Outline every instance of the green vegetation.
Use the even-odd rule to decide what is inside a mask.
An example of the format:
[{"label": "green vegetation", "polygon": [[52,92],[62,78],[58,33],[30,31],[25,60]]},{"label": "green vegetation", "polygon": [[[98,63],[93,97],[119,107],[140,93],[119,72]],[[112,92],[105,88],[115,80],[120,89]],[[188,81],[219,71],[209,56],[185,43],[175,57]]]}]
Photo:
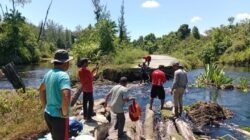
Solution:
[{"label": "green vegetation", "polygon": [[250,132],[250,127],[244,126],[240,126],[238,127],[248,132]]},{"label": "green vegetation", "polygon": [[160,110],[161,115],[164,119],[168,119],[173,117],[173,114],[171,110],[167,110],[163,109],[165,110]]},{"label": "green vegetation", "polygon": [[239,81],[239,90],[240,88],[243,92],[247,92],[248,90],[248,82],[246,78],[242,78],[242,76]]},{"label": "green vegetation", "polygon": [[182,60],[189,69],[205,65],[203,64],[218,63],[245,66],[249,66],[250,58],[250,20],[245,20],[234,24],[234,17],[228,17],[229,24],[211,29],[200,35],[199,29],[195,26],[191,29],[188,24],[182,24],[177,31],[174,31],[160,37],[156,37],[153,33],[140,37],[136,40],[131,41],[126,27],[125,20],[126,16],[125,11],[124,0],[121,4],[120,16],[117,22],[111,20],[109,11],[106,6],[102,5],[100,0],[92,0],[96,22],[94,25],[90,25],[83,30],[79,25],[75,31],[71,31],[58,24],[51,20],[45,21],[38,27],[28,23],[25,18],[21,14],[16,7],[21,4],[22,6],[30,2],[30,0],[20,0],[18,1],[12,0],[14,7],[3,12],[3,18],[0,22],[0,54],[0,66],[12,61],[18,64],[25,64],[38,62],[40,58],[47,58],[51,57],[55,50],[59,48],[69,49],[71,53],[75,58],[82,57],[88,57],[95,62],[101,62],[105,64],[114,64],[135,63],[136,60],[146,54],[167,54]]},{"label": "green vegetation", "polygon": [[25,94],[19,91],[11,90],[0,90],[0,112],[1,116],[0,121],[1,126],[0,133],[0,139],[18,139],[22,137],[23,136],[29,136],[29,134],[37,134],[47,132],[47,127],[44,121],[43,115],[43,111],[39,98],[39,94],[37,90],[33,89],[27,89]]},{"label": "green vegetation", "polygon": [[219,68],[216,64],[207,64],[205,67],[205,72],[197,78],[196,82],[200,88],[201,87],[202,87],[210,85],[220,88],[221,85],[226,84],[231,84],[233,80],[232,78],[228,77],[226,77],[223,70]]}]

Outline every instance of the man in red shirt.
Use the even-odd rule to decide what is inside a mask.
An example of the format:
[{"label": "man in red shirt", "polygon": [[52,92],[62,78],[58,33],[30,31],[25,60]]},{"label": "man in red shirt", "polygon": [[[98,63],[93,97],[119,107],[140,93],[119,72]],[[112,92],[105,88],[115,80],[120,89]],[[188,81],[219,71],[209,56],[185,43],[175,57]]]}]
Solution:
[{"label": "man in red shirt", "polygon": [[79,61],[79,63],[81,67],[79,70],[79,75],[80,81],[82,85],[83,97],[83,105],[84,119],[89,120],[91,120],[91,117],[95,115],[95,113],[93,111],[94,100],[93,97],[93,80],[98,70],[98,65],[91,71],[87,68],[89,63],[90,62],[88,58],[81,58]]},{"label": "man in red shirt", "polygon": [[143,58],[149,67],[149,64],[150,66],[151,57],[149,54],[148,56],[144,56]]},{"label": "man in red shirt", "polygon": [[152,107],[154,99],[155,98],[158,96],[158,97],[161,101],[161,109],[163,109],[163,107],[165,99],[165,91],[163,85],[166,81],[166,77],[164,71],[164,66],[162,65],[160,65],[158,69],[153,71],[152,76],[152,86],[151,93],[150,108],[152,111]]}]

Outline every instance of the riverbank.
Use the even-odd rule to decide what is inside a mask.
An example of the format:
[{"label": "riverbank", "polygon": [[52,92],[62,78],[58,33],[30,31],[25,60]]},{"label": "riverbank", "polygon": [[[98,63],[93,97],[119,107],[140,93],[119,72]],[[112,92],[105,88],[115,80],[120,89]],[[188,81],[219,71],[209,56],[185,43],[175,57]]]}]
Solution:
[{"label": "riverbank", "polygon": [[33,139],[43,135],[48,132],[48,130],[43,117],[43,111],[39,98],[39,94],[37,90],[33,89],[27,89],[25,94],[20,91],[10,90],[0,90],[0,115],[1,113],[0,122],[1,126],[0,133],[0,139],[8,139],[12,140],[19,139],[24,140],[29,139]]}]

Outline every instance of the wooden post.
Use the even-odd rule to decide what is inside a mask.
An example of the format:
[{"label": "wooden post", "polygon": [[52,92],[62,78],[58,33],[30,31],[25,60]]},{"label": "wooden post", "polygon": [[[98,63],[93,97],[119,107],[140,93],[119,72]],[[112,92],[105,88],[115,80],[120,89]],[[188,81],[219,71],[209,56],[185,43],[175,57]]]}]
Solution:
[{"label": "wooden post", "polygon": [[2,67],[2,70],[5,76],[15,89],[18,89],[22,88],[24,93],[25,93],[25,87],[24,83],[20,77],[17,73],[15,69],[14,63],[12,62]]}]

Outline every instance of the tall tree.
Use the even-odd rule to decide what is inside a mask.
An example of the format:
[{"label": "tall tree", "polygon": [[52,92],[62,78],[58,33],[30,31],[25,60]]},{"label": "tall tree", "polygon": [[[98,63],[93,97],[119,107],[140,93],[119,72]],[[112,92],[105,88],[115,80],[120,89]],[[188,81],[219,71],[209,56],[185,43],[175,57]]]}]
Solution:
[{"label": "tall tree", "polygon": [[228,20],[230,25],[233,25],[235,18],[233,17],[229,17]]},{"label": "tall tree", "polygon": [[177,34],[180,39],[185,39],[188,35],[189,37],[190,31],[188,24],[182,24],[179,28],[177,32]]},{"label": "tall tree", "polygon": [[125,21],[124,14],[125,14],[124,7],[124,0],[122,2],[120,13],[121,13],[121,16],[118,20],[119,34],[119,42],[120,44],[124,41],[128,40],[127,34],[127,30],[125,25]]},{"label": "tall tree", "polygon": [[107,54],[114,51],[115,47],[114,49],[114,42],[113,42],[116,31],[115,29],[116,27],[115,22],[111,22],[108,20],[101,20],[97,22],[96,27],[98,32],[98,36],[100,45],[99,47],[101,52],[106,55]]},{"label": "tall tree", "polygon": [[101,16],[102,8],[103,8],[100,3],[100,0],[92,0],[92,2],[94,6],[95,9],[94,10],[95,16],[97,17],[95,17],[97,21],[99,20]]},{"label": "tall tree", "polygon": [[200,34],[198,29],[195,25],[192,30],[192,34],[194,38],[199,39],[200,39]]},{"label": "tall tree", "polygon": [[148,35],[144,37],[144,41],[145,47],[144,45],[144,50],[147,50],[149,54],[151,54],[155,52],[158,48],[156,36],[152,33],[148,34]]},{"label": "tall tree", "polygon": [[101,20],[102,19],[108,19],[110,18],[110,14],[105,5],[104,7],[100,2],[100,0],[92,0],[92,2],[94,6],[94,12],[96,20],[97,21]]}]

